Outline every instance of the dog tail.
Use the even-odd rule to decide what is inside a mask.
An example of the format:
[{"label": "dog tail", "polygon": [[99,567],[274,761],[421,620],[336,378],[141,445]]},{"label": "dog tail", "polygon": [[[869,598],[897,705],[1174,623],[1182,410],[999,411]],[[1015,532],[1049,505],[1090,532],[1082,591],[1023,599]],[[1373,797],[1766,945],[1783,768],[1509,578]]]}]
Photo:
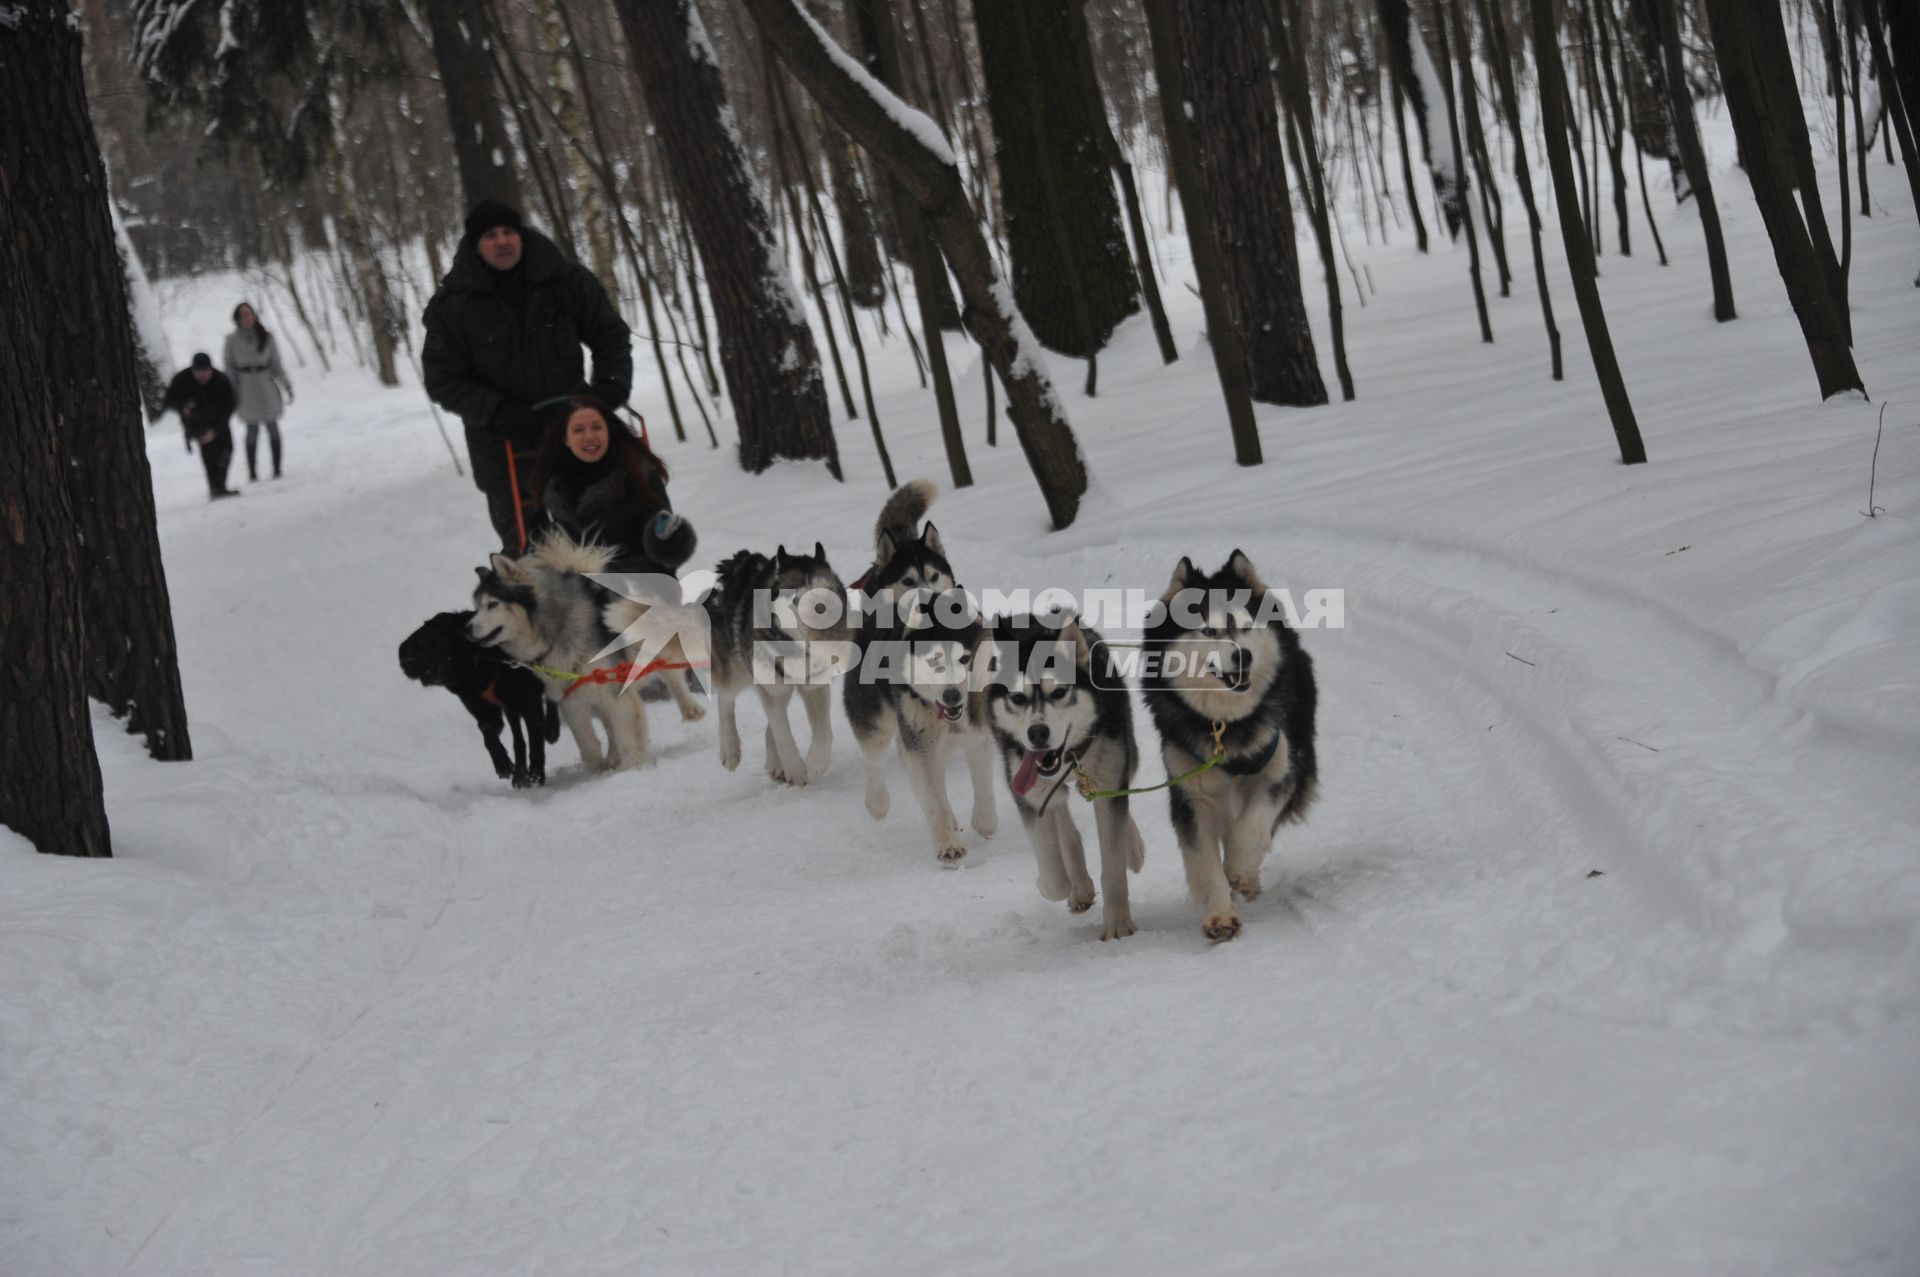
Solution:
[{"label": "dog tail", "polygon": [[541,537],[528,557],[537,563],[559,571],[583,575],[605,572],[617,553],[613,547],[599,544],[575,542],[563,532],[555,530]]},{"label": "dog tail", "polygon": [[890,533],[895,542],[910,541],[917,535],[919,522],[938,496],[938,488],[932,481],[923,478],[912,480],[895,490],[882,507],[875,529],[876,553],[883,561],[886,557],[882,541]]}]

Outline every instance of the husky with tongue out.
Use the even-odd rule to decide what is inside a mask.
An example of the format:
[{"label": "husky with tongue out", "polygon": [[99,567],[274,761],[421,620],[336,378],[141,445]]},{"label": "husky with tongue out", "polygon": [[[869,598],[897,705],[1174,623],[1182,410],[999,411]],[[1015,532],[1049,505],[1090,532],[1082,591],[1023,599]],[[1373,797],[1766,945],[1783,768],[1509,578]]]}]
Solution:
[{"label": "husky with tongue out", "polygon": [[[1004,761],[1008,783],[1036,855],[1039,893],[1048,900],[1065,900],[1074,914],[1090,909],[1096,895],[1072,809],[1086,803],[1078,791],[1082,776],[1094,792],[1131,788],[1138,761],[1129,697],[1122,673],[1098,634],[1067,613],[1043,617],[1015,616],[996,621],[994,660],[986,690],[988,719]],[[1105,900],[1102,941],[1133,934],[1126,873],[1143,868],[1144,845],[1124,793],[1093,801]]]}]

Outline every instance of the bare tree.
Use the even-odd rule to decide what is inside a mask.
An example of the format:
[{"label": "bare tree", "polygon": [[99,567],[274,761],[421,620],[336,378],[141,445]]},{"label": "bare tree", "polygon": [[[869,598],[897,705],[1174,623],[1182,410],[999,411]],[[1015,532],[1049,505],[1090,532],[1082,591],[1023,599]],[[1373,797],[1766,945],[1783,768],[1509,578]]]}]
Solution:
[{"label": "bare tree", "polygon": [[1045,368],[1044,358],[1011,300],[1010,290],[999,276],[974,211],[965,193],[956,158],[930,119],[906,105],[872,77],[791,0],[741,0],[777,56],[822,108],[895,179],[925,212],[965,297],[967,327],[1007,387],[1009,414],[1056,528],[1071,525],[1088,484],[1083,459]]},{"label": "bare tree", "polygon": [[1747,175],[1774,248],[1776,261],[1806,341],[1823,399],[1847,390],[1865,390],[1853,358],[1844,282],[1825,221],[1803,112],[1780,11],[1769,5],[1752,6],[1737,0],[1707,0],[1723,90]]},{"label": "bare tree", "polygon": [[1543,126],[1565,251],[1585,334],[1624,464],[1644,463],[1647,458],[1612,344],[1597,286],[1592,247],[1579,206],[1577,186],[1567,136],[1565,105],[1568,99],[1552,0],[1530,0]]},{"label": "bare tree", "polygon": [[[47,356],[61,342],[46,304],[73,285],[57,275],[46,247],[79,232],[70,219],[75,205],[100,200],[99,159],[86,109],[79,29],[67,0],[22,0],[0,22],[0,348],[8,353],[0,368],[0,469],[8,484],[0,514],[0,648],[7,656],[0,668],[0,821],[46,852],[84,856],[110,856],[110,840],[85,684],[88,646],[79,582],[79,522],[69,497],[60,434],[73,427],[56,398],[56,370]],[[93,189],[73,185],[68,150],[92,159]],[[117,270],[108,240],[106,268]],[[105,208],[93,208],[94,220],[104,220]]]},{"label": "bare tree", "polygon": [[702,261],[719,337],[720,359],[739,429],[741,465],[756,474],[781,458],[823,460],[837,478],[840,465],[818,350],[774,237],[771,217],[752,178],[744,143],[728,107],[714,50],[692,0],[620,0],[618,7],[651,120]]},{"label": "bare tree", "polygon": [[431,49],[440,75],[442,93],[467,206],[492,197],[518,208],[523,206],[519,177],[512,162],[513,150],[495,89],[493,63],[486,45],[487,27],[480,14],[458,0],[421,0],[429,28]]},{"label": "bare tree", "polygon": [[1175,0],[1177,49],[1187,72],[1181,98],[1214,241],[1219,246],[1231,312],[1246,351],[1248,375],[1254,400],[1302,407],[1328,402],[1303,301],[1292,212],[1262,0]]},{"label": "bare tree", "polygon": [[1212,232],[1206,185],[1200,175],[1184,107],[1186,74],[1180,51],[1179,16],[1172,0],[1142,0],[1149,26],[1170,171],[1180,199],[1206,320],[1208,341],[1227,412],[1236,463],[1245,466],[1263,464],[1264,457],[1254,413],[1245,346],[1232,310],[1221,250]]},{"label": "bare tree", "polygon": [[1140,305],[1112,179],[1099,139],[1106,126],[1097,86],[1086,82],[1093,68],[1077,56],[1074,30],[1079,0],[973,0],[995,146],[1012,279],[1017,304],[1043,345],[1063,353],[1087,358],[1103,347],[1114,328]]}]

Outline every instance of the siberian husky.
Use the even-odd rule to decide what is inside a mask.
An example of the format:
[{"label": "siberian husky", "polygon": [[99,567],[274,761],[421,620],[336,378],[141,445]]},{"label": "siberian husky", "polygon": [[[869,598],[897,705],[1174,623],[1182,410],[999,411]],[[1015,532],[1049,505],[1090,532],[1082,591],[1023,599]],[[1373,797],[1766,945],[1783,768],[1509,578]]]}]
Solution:
[{"label": "siberian husky", "polygon": [[[1002,618],[994,624],[994,662],[985,691],[988,719],[1003,760],[1014,803],[1029,834],[1038,865],[1038,889],[1045,900],[1064,900],[1074,914],[1089,910],[1096,896],[1073,811],[1083,777],[1088,790],[1111,791],[1131,788],[1139,760],[1132,729],[1131,701],[1119,668],[1097,632],[1080,624],[1078,617],[1057,615],[1038,619],[1028,616]],[[1104,908],[1102,941],[1134,934],[1129,904],[1127,874],[1144,866],[1144,844],[1124,793],[1094,801],[1094,818],[1100,846]]]},{"label": "siberian husky", "polygon": [[1245,554],[1236,549],[1219,573],[1201,573],[1185,557],[1177,565],[1145,643],[1142,688],[1159,735],[1168,776],[1179,777],[1207,764],[1219,747],[1223,761],[1172,787],[1170,807],[1191,893],[1204,910],[1203,933],[1214,942],[1233,939],[1242,927],[1231,896],[1250,901],[1261,892],[1260,870],[1280,823],[1303,821],[1316,796],[1315,723],[1316,685],[1310,660]]}]

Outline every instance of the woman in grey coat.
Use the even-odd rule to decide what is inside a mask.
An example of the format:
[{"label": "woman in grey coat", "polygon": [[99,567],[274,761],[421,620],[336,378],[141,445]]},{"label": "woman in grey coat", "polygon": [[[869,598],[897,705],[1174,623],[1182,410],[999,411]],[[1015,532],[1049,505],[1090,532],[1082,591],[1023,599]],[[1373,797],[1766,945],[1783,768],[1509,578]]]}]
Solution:
[{"label": "woman in grey coat", "polygon": [[260,321],[251,305],[242,301],[232,313],[236,328],[227,338],[224,349],[225,372],[234,385],[237,397],[236,415],[246,424],[245,448],[250,480],[258,481],[257,444],[262,424],[268,435],[275,480],[282,476],[282,439],[278,425],[284,403],[292,403],[293,391],[282,365],[276,340]]}]

